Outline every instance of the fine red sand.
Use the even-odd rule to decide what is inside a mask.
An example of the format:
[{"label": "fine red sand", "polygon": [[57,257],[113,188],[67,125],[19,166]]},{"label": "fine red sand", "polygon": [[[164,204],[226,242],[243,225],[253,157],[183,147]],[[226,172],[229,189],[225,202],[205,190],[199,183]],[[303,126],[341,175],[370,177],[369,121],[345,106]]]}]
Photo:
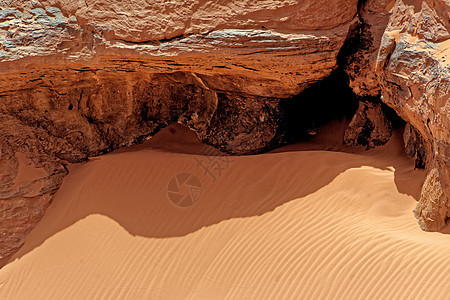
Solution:
[{"label": "fine red sand", "polygon": [[176,124],[165,129],[146,144],[93,159],[88,163],[71,166],[71,171],[43,219],[27,238],[25,245],[0,272],[0,299],[325,299],[448,299],[450,292],[450,234],[422,232],[412,214],[425,175],[423,171],[413,171],[412,161],[403,154],[401,138],[397,136],[385,146],[369,151],[354,150],[349,154],[339,145],[340,135],[326,131],[310,142],[291,146],[266,154],[238,157],[215,156],[218,152],[200,143],[192,132]]}]

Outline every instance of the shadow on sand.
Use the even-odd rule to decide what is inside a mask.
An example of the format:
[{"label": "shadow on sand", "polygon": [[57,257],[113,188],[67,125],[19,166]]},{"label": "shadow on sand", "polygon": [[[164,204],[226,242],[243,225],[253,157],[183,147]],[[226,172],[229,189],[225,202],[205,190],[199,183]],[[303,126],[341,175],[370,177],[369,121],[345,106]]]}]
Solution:
[{"label": "shadow on sand", "polygon": [[[91,214],[105,215],[115,220],[132,235],[153,238],[163,238],[187,235],[200,229],[230,219],[261,215],[271,211],[289,201],[309,195],[329,184],[340,174],[348,169],[368,166],[394,172],[395,183],[399,192],[418,199],[425,172],[420,170],[413,171],[413,162],[404,154],[401,136],[397,132],[387,145],[367,151],[353,148],[347,149],[341,145],[343,130],[330,132],[326,128],[308,142],[287,146],[265,154],[226,158],[230,160],[227,167],[223,156],[205,156],[199,155],[212,149],[198,141],[194,133],[179,125],[175,124],[164,129],[151,140],[143,144],[109,154],[80,165],[73,165],[69,174],[43,219],[27,238],[25,245],[11,260],[20,257],[31,251],[52,236]],[[168,198],[168,183],[179,173],[194,174],[200,181],[202,190],[199,200],[192,207],[182,208],[173,205]],[[200,160],[210,165],[214,178],[199,165]],[[220,172],[212,167],[212,163],[222,165]]]}]

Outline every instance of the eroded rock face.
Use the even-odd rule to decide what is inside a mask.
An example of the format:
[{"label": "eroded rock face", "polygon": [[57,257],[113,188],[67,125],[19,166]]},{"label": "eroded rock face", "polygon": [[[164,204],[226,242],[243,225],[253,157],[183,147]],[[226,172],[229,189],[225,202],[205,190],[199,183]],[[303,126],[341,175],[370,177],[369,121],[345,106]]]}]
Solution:
[{"label": "eroded rock face", "polygon": [[[98,0],[92,1],[11,1],[3,5],[0,15],[0,58],[4,61],[16,61],[8,67],[24,67],[28,71],[33,63],[38,67],[48,63],[62,62],[61,68],[66,68],[68,62],[78,62],[80,66],[93,66],[94,61],[98,67],[127,68],[129,60],[143,63],[154,72],[193,71],[202,75],[206,83],[217,91],[232,91],[267,97],[286,97],[298,93],[310,83],[324,78],[335,68],[337,54],[344,41],[351,23],[356,13],[357,0],[307,1],[223,1],[192,0],[188,1],[155,1],[133,0],[114,2]],[[18,64],[20,58],[26,59]]]},{"label": "eroded rock face", "polygon": [[[327,76],[336,68],[338,52],[343,44],[357,11],[357,0],[307,1],[223,1],[219,0],[159,1],[129,0],[125,1],[77,0],[41,1],[7,0],[0,3],[0,122],[1,126],[0,205],[1,218],[0,229],[0,265],[23,243],[23,239],[40,218],[66,173],[65,162],[73,163],[149,138],[161,128],[176,121],[193,129],[203,141],[227,152],[241,154],[263,151],[280,138],[280,99],[294,95]],[[32,178],[20,176],[26,173],[35,174]]]},{"label": "eroded rock face", "polygon": [[4,264],[9,255],[18,250],[23,243],[24,238],[41,218],[50,202],[53,195],[61,184],[64,177],[67,173],[64,162],[48,154],[44,150],[45,145],[39,142],[33,129],[14,118],[0,114],[0,234],[0,266]]},{"label": "eroded rock face", "polygon": [[344,135],[344,143],[348,145],[361,145],[370,148],[385,144],[390,138],[392,134],[392,124],[386,117],[379,103],[361,102],[360,103],[357,111]]},{"label": "eroded rock face", "polygon": [[[449,63],[450,55],[450,2],[443,0],[414,1],[400,0],[395,2],[368,0],[361,10],[360,40],[364,46],[350,56],[346,71],[349,73],[353,90],[362,97],[378,97],[397,112],[399,116],[410,124],[423,144],[415,146],[417,154],[427,156],[419,159],[419,165],[425,165],[430,172],[424,185],[421,197],[415,212],[421,226],[425,230],[438,230],[445,226],[450,210],[448,203],[450,192],[450,176],[448,167],[450,131],[450,67]],[[437,197],[432,191],[437,188],[441,191]]]},{"label": "eroded rock face", "polygon": [[415,167],[423,169],[427,165],[425,160],[428,156],[426,152],[425,142],[422,137],[420,133],[416,130],[410,124],[406,124],[404,132],[403,137],[406,153],[415,160]]},{"label": "eroded rock face", "polygon": [[421,198],[414,211],[415,215],[419,221],[419,225],[425,230],[430,230],[442,228],[446,225],[446,221],[450,216],[448,208],[450,204],[448,198],[445,193],[444,187],[442,185],[442,178],[437,168],[434,168],[429,171],[421,192]]},{"label": "eroded rock face", "polygon": [[[383,101],[398,111],[399,115],[413,126],[424,138],[427,155],[426,162],[430,171],[436,169],[432,176],[434,180],[426,180],[416,213],[422,228],[426,230],[439,230],[445,225],[448,213],[435,214],[431,209],[422,210],[423,207],[440,206],[439,211],[450,210],[447,200],[450,195],[450,175],[448,166],[450,131],[450,109],[449,105],[450,93],[450,67],[448,63],[450,58],[450,42],[448,14],[441,18],[438,13],[430,8],[431,3],[424,2],[419,5],[413,6],[399,4],[393,8],[393,15],[382,41],[380,52],[387,55],[380,56],[377,64],[383,86]],[[427,191],[438,186],[426,187],[437,180],[441,183],[442,196],[436,199]],[[399,14],[405,15],[409,28],[404,28],[406,20],[400,20]]]}]

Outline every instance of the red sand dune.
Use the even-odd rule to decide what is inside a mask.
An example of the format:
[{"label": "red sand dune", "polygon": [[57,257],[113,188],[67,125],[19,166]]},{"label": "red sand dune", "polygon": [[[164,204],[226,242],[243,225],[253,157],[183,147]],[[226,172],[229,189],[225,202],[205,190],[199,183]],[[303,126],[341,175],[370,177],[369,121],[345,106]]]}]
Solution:
[{"label": "red sand dune", "polygon": [[[336,144],[326,146],[330,151],[317,150],[325,146],[316,143],[325,138],[320,136],[311,142],[291,146],[266,154],[238,157],[213,156],[217,152],[197,141],[193,133],[175,124],[165,129],[146,144],[100,157],[81,165],[74,165],[43,219],[28,237],[24,246],[0,272],[0,299],[323,299],[447,299],[450,294],[450,234],[422,232],[412,214],[425,175],[423,171],[413,171],[412,161],[404,156],[400,137],[395,137],[385,146],[369,151],[342,152]],[[168,183],[179,173],[193,174],[201,184],[201,196],[194,183],[181,189],[179,193],[193,193],[195,205],[185,208],[177,207],[168,200]],[[206,172],[199,164],[208,166]]]}]

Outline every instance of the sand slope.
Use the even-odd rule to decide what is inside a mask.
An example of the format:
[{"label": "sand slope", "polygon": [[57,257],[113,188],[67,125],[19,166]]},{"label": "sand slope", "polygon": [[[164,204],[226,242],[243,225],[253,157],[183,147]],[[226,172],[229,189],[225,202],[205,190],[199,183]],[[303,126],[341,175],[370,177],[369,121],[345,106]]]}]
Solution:
[{"label": "sand slope", "polygon": [[[424,175],[421,171],[412,172],[412,162],[403,156],[399,139],[395,140],[386,146],[369,152],[351,153],[312,150],[298,151],[292,146],[276,152],[255,156],[233,157],[228,161],[216,156],[204,157],[194,154],[202,152],[214,154],[212,150],[196,141],[192,134],[177,126],[171,126],[145,145],[107,155],[82,165],[74,166],[44,218],[29,236],[23,248],[0,272],[0,299],[332,299],[447,299],[450,294],[450,234],[421,232],[412,214]],[[182,209],[172,204],[167,197],[168,183],[179,173],[195,174],[202,186],[202,194],[194,206]],[[216,181],[200,167],[198,161],[209,165]],[[221,165],[220,175],[212,163]],[[185,186],[180,192],[189,193]]]}]

